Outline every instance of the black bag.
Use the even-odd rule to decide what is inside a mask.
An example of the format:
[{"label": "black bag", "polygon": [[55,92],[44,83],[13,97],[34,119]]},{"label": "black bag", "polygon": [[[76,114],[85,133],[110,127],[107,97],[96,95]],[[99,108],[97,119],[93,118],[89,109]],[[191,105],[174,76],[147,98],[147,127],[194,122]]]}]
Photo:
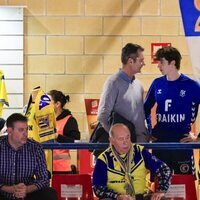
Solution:
[{"label": "black bag", "polygon": [[108,142],[108,135],[109,135],[108,133],[103,127],[99,121],[92,133],[90,137],[89,143],[98,143],[100,140],[102,144],[103,142],[106,143]]},{"label": "black bag", "polygon": [[[131,140],[132,142],[136,142],[136,136],[135,127],[133,123],[123,117],[119,114],[115,112],[112,112],[109,118],[109,122],[111,126],[117,123],[121,123],[126,125],[129,129],[131,134]],[[91,135],[89,142],[90,143],[109,143],[109,134],[103,127],[99,121],[98,123]],[[97,157],[105,150],[103,149],[99,149],[101,150],[94,150],[93,154]]]},{"label": "black bag", "polygon": [[[90,137],[89,143],[108,143],[109,141],[109,134],[103,127],[99,121],[92,133]],[[97,149],[99,150],[94,150],[93,153],[97,159],[97,157],[106,149]]]}]

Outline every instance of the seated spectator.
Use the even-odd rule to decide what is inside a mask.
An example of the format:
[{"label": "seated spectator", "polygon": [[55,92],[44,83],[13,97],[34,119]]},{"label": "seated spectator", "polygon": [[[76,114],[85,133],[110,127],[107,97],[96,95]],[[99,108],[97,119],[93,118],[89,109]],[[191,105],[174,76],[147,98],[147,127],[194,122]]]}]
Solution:
[{"label": "seated spectator", "polygon": [[[53,90],[52,89],[49,93],[51,97],[53,103],[56,116],[56,122],[57,136],[56,141],[60,143],[72,143],[76,140],[80,140],[80,133],[78,128],[78,124],[75,118],[74,118],[69,110],[64,108],[65,104],[70,101],[69,95],[65,96],[61,91]],[[60,149],[62,150],[54,150],[53,153],[53,171],[56,172],[61,172],[72,171],[71,166],[69,150],[64,150]]]},{"label": "seated spectator", "polygon": [[50,182],[49,181],[48,173],[46,163],[44,152],[41,145],[35,141],[28,139],[28,125],[26,117],[18,113],[14,113],[8,117],[6,123],[8,136],[7,134],[0,142],[0,199],[3,200],[15,199],[34,200],[42,199],[53,200],[57,200],[57,194],[54,189],[49,187]]},{"label": "seated spectator", "polygon": [[[165,199],[164,196],[169,187],[170,182],[171,174],[170,168],[163,162],[158,159],[150,153],[143,147],[139,145],[131,143],[130,134],[130,130],[124,125],[119,123],[112,126],[109,133],[110,146],[98,157],[94,170],[93,177],[93,189],[97,197],[101,199],[118,200],[141,200],[145,199],[158,200]],[[158,180],[158,188],[156,192],[150,194],[147,187],[146,177],[147,173],[147,169],[151,171],[156,173]]]}]

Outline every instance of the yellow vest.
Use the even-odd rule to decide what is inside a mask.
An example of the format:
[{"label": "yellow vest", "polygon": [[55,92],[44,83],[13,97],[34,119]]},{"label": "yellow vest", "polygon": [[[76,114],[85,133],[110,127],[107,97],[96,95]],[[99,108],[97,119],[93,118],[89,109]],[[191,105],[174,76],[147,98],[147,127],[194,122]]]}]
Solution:
[{"label": "yellow vest", "polygon": [[56,122],[54,109],[50,99],[47,94],[44,93],[41,88],[40,88],[35,99],[35,102],[32,102],[32,97],[30,97],[28,105],[26,111],[25,115],[27,116],[28,120],[28,124],[29,128],[28,133],[29,138],[32,138],[37,141],[42,143],[50,140],[54,140],[55,139],[56,127]]},{"label": "yellow vest", "polygon": [[[108,188],[113,190],[120,194],[126,194],[125,185],[125,174],[122,170],[120,166],[119,162],[117,162],[113,155],[111,148],[108,148],[106,151],[101,154],[98,158],[102,160],[107,166],[107,178],[108,178],[107,182],[107,186]],[[146,171],[144,160],[141,152],[143,148],[144,147],[135,144],[134,146],[133,144],[133,148],[134,154],[133,152],[134,157],[138,157],[135,160],[135,164],[133,161],[131,164],[131,176],[132,178],[135,191],[136,194],[142,194],[147,193],[148,190],[146,178],[147,170]]]}]

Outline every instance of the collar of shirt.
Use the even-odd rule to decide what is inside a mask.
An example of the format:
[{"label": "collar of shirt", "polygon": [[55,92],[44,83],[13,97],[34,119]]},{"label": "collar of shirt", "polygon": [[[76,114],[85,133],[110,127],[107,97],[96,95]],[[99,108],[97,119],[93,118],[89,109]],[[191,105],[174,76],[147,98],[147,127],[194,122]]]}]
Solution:
[{"label": "collar of shirt", "polygon": [[123,72],[120,68],[118,73],[120,78],[121,78],[127,82],[131,84],[132,84],[135,79],[135,77],[134,75],[132,79],[124,72]]},{"label": "collar of shirt", "polygon": [[8,140],[8,136],[6,136],[5,141],[6,145],[13,151],[16,152],[20,150],[24,147],[24,145],[27,145],[25,144],[22,146],[17,149],[14,149],[10,144]]}]

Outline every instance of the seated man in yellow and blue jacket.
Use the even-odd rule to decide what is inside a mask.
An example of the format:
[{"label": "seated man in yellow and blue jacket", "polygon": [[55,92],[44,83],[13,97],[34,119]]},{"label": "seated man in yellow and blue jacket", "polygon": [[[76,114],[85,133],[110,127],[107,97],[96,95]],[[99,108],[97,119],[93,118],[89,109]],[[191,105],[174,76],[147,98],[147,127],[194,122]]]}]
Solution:
[{"label": "seated man in yellow and blue jacket", "polygon": [[[130,131],[125,125],[121,124],[116,124],[111,127],[109,134],[110,145],[98,158],[94,169],[93,178],[93,189],[97,197],[101,199],[118,200],[135,200],[146,199],[147,196],[152,200],[159,200],[164,199],[165,194],[169,187],[171,175],[171,172],[168,166],[163,162],[158,159],[150,153],[143,147],[139,145],[131,143],[130,135]],[[146,195],[149,193],[146,180],[147,170],[156,173],[158,181],[158,187],[155,193],[152,193],[151,195]]]}]

